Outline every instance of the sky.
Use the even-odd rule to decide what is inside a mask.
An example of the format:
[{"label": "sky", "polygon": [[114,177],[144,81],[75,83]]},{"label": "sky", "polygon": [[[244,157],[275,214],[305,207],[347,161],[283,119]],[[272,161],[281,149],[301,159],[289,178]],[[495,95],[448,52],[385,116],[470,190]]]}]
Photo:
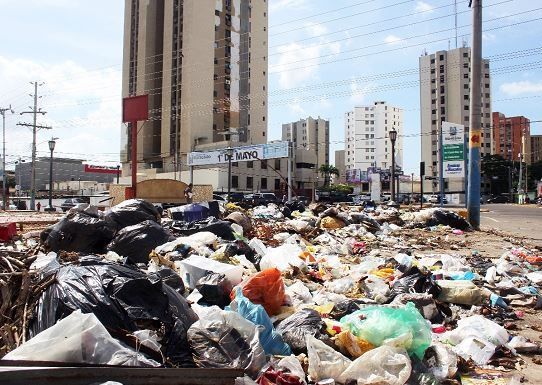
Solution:
[{"label": "sky", "polygon": [[[269,102],[268,139],[280,139],[282,124],[310,116],[330,119],[331,164],[334,160],[334,151],[344,147],[344,113],[356,106],[383,101],[404,109],[405,136],[403,140],[405,172],[417,172],[420,158],[420,120],[418,76],[417,72],[419,55],[455,47],[454,0],[334,0],[267,0],[269,4]],[[3,38],[0,54],[0,107],[12,106],[16,113],[6,115],[6,154],[9,169],[19,157],[30,159],[32,138],[30,129],[15,124],[30,121],[32,115],[19,115],[32,105],[33,81],[44,82],[39,88],[39,107],[48,113],[38,118],[38,124],[54,127],[38,133],[38,156],[49,155],[47,141],[53,136],[58,138],[54,155],[84,159],[91,163],[116,163],[119,159],[121,120],[121,76],[124,2],[120,0],[1,0],[0,28]],[[533,120],[542,120],[542,59],[542,2],[529,0],[484,0],[483,56],[491,60],[492,82],[492,109],[510,116],[523,115]],[[467,0],[457,0],[459,46],[470,43],[471,16]],[[542,123],[531,124],[531,133],[542,134]]]}]

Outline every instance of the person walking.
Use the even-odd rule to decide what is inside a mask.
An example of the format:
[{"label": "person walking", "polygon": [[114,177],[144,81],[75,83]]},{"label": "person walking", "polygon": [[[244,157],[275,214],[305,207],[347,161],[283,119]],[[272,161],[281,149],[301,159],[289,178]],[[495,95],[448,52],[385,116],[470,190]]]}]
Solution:
[{"label": "person walking", "polygon": [[190,204],[192,203],[193,191],[192,192],[193,184],[191,183],[185,188],[184,192],[184,196],[188,204]]},{"label": "person walking", "polygon": [[36,206],[38,213],[41,209],[41,203],[39,202],[37,202]]}]

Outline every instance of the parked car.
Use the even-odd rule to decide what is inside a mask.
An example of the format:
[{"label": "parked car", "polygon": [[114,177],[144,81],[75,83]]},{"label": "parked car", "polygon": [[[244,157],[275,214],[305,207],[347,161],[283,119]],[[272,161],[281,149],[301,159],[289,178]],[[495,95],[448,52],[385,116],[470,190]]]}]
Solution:
[{"label": "parked car", "polygon": [[296,196],[292,198],[294,201],[298,201],[302,203],[306,206],[311,202],[311,198],[310,198],[306,196]]},{"label": "parked car", "polygon": [[245,199],[246,202],[253,205],[257,206],[258,205],[266,205],[270,203],[278,203],[278,199],[274,193],[256,193],[252,194],[249,194]]},{"label": "parked car", "polygon": [[213,194],[213,200],[220,201],[226,201],[226,198],[224,196],[217,194]]},{"label": "parked car", "polygon": [[[229,201],[232,202],[241,202],[244,200],[245,196],[245,194],[241,192],[233,192],[230,194],[230,198]],[[227,194],[226,196],[226,201],[227,199]]]},{"label": "parked car", "polygon": [[510,199],[505,195],[494,195],[487,199],[486,203],[509,203],[510,201]]},{"label": "parked car", "polygon": [[84,199],[80,198],[68,198],[60,206],[63,212],[65,212],[81,203],[87,203]]},{"label": "parked car", "polygon": [[356,204],[364,204],[362,203],[368,201],[371,199],[370,195],[366,194],[349,194],[348,197],[351,198],[353,203]]},{"label": "parked car", "polygon": [[[440,194],[434,194],[430,196],[428,200],[429,203],[438,204],[440,204]],[[446,196],[444,196],[442,204],[448,204],[448,200],[447,200]]]}]

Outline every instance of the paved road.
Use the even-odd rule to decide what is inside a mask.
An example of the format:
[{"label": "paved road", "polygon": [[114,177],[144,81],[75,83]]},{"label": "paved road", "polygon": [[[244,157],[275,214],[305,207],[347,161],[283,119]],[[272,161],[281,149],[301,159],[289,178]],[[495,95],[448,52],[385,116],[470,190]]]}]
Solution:
[{"label": "paved road", "polygon": [[531,205],[522,206],[509,204],[483,204],[482,209],[490,210],[487,212],[481,212],[481,226],[496,228],[502,231],[523,236],[542,241],[542,208]]}]

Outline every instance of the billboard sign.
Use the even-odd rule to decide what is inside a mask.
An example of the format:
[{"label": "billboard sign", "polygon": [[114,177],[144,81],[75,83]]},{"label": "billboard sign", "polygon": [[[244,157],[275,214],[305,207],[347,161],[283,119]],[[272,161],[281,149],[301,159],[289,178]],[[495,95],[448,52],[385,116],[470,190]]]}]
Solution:
[{"label": "billboard sign", "polygon": [[[282,158],[288,157],[288,142],[284,141],[285,142],[280,142],[258,145],[246,146],[233,148],[231,162],[237,162]],[[189,166],[197,166],[227,163],[230,159],[225,148],[220,150],[202,152],[189,152],[188,161]]]},{"label": "billboard sign", "polygon": [[461,178],[465,176],[465,164],[464,160],[465,152],[465,133],[463,125],[447,122],[442,122],[442,143],[444,178]]}]

